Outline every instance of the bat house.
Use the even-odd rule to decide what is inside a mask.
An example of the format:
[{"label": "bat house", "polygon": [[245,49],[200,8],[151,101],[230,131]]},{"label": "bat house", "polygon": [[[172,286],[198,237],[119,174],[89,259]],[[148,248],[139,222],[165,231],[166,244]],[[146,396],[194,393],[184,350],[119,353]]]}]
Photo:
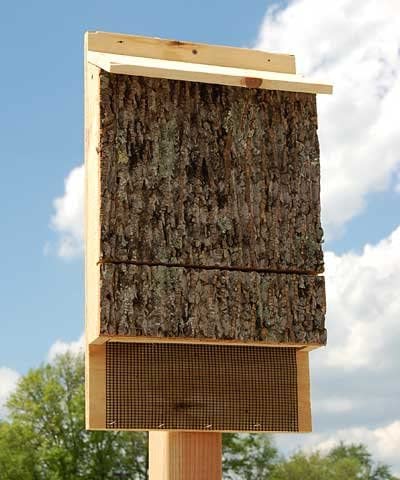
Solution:
[{"label": "bat house", "polygon": [[86,33],[85,57],[86,215],[86,412],[88,429],[167,430],[185,431],[310,432],[311,418],[308,352],[326,343],[322,240],[323,234],[320,222],[320,174],[316,94],[330,94],[333,87],[297,75],[294,55],[99,32]]}]

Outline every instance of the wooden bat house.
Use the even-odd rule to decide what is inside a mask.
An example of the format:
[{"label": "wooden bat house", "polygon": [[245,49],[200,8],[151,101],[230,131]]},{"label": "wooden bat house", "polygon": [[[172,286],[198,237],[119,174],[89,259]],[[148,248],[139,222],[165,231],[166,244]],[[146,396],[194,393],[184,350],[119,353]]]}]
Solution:
[{"label": "wooden bat house", "polygon": [[184,431],[306,432],[311,430],[311,417],[308,352],[326,344],[324,269],[322,247],[323,233],[320,220],[320,173],[316,94],[330,94],[333,87],[297,75],[294,56],[261,51],[91,31],[85,36],[86,292],[86,410],[88,429]]}]

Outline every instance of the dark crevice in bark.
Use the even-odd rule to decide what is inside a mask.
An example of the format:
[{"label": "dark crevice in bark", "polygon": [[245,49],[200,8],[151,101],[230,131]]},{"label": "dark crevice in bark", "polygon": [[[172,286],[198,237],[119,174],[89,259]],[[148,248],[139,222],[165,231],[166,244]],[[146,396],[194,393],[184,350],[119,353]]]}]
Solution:
[{"label": "dark crevice in bark", "polygon": [[164,338],[182,338],[207,339],[324,344],[327,340],[324,326],[325,306],[325,295],[324,278],[320,276],[231,271],[180,268],[174,267],[119,264],[104,264],[99,266],[101,282],[101,335],[149,336]]},{"label": "dark crevice in bark", "polygon": [[244,267],[246,266],[223,265],[207,265],[189,264],[173,263],[169,262],[147,261],[145,260],[141,261],[129,260],[127,261],[123,260],[101,259],[96,263],[99,265],[111,264],[120,265],[125,265],[148,266],[155,267],[160,266],[164,267],[203,270],[235,271],[244,272],[272,273],[286,275],[290,274],[297,275],[305,275],[314,276],[323,272],[321,271],[310,272],[309,270],[291,269],[284,269],[262,268],[252,266]]}]

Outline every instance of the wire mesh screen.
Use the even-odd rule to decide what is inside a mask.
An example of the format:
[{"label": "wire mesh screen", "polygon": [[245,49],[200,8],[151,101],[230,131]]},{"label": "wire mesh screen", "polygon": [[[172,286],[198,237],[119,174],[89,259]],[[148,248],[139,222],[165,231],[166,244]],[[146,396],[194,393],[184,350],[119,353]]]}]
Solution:
[{"label": "wire mesh screen", "polygon": [[296,349],[289,347],[266,347],[190,344],[144,343],[126,343],[114,342],[106,345],[106,426],[111,429],[164,430],[263,431],[293,432],[298,431],[298,407]]}]

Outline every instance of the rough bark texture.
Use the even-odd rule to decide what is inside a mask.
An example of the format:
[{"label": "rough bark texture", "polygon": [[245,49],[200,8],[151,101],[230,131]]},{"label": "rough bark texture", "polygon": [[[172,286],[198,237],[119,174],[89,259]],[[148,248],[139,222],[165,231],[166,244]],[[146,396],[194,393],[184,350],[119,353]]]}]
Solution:
[{"label": "rough bark texture", "polygon": [[251,341],[309,343],[325,344],[326,332],[324,328],[325,300],[324,279],[319,276],[232,271],[210,270],[175,267],[156,267],[119,264],[106,264],[101,266],[101,334],[113,335],[169,337],[183,337],[203,339],[230,339]]},{"label": "rough bark texture", "polygon": [[252,89],[110,74],[103,72],[101,76],[101,142],[100,146],[101,172],[101,253],[103,259],[120,261],[133,260],[197,265],[249,267],[314,273],[323,271],[322,232],[320,221],[319,153],[315,95]]},{"label": "rough bark texture", "polygon": [[98,152],[100,160],[100,335],[197,338],[204,339],[325,344],[326,338],[324,326],[325,302],[324,278],[314,275],[323,270],[320,216],[319,153],[315,95],[261,90],[109,74],[103,71],[100,76],[100,143]]}]

